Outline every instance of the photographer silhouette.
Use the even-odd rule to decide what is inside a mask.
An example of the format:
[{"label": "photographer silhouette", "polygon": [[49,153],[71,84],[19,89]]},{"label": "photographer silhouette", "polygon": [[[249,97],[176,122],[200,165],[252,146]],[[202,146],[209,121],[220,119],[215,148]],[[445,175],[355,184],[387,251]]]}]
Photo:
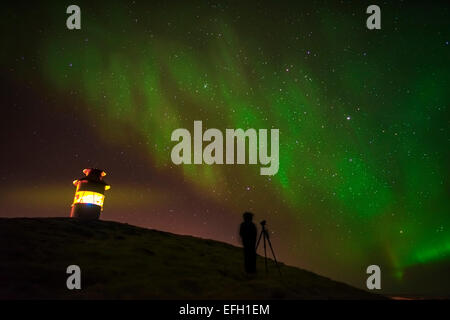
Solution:
[{"label": "photographer silhouette", "polygon": [[241,223],[240,228],[240,237],[241,237],[244,249],[244,257],[245,271],[248,273],[256,273],[256,244],[257,230],[256,225],[252,222],[253,214],[249,212],[245,212],[243,215],[244,222]]}]

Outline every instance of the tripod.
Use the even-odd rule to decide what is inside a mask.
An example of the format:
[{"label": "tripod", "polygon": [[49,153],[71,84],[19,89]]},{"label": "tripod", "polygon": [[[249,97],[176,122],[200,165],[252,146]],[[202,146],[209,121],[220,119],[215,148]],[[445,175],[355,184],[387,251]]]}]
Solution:
[{"label": "tripod", "polygon": [[256,245],[255,251],[256,251],[262,238],[263,238],[264,253],[265,265],[266,274],[268,271],[267,260],[267,256],[266,241],[267,241],[270,247],[274,260],[275,263],[278,269],[281,278],[281,272],[270,240],[269,235],[265,227],[266,223],[265,219],[260,223],[262,227],[262,229],[259,238]]}]

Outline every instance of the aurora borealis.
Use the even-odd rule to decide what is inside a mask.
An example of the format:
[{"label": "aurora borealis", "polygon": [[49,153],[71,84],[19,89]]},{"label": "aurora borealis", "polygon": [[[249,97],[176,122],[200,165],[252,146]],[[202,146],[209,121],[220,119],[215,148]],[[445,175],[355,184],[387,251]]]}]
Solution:
[{"label": "aurora borealis", "polygon": [[[73,195],[72,180],[81,176],[81,169],[92,166],[106,170],[111,188],[106,197],[103,219],[112,220],[238,244],[237,229],[243,211],[254,211],[257,221],[266,219],[279,260],[363,288],[368,264],[378,264],[382,271],[382,287],[385,292],[431,295],[449,295],[450,240],[449,175],[449,15],[446,3],[381,2],[382,30],[367,30],[365,8],[372,3],[330,1],[305,3],[253,2],[110,2],[78,2],[82,12],[82,30],[67,30],[65,9],[69,3],[20,4],[2,12],[4,46],[0,64],[2,71],[2,151],[0,216],[68,216]],[[280,129],[280,168],[275,176],[261,176],[254,165],[174,165],[170,160],[171,134],[176,128],[192,128],[194,120],[201,120],[205,128]]]}]

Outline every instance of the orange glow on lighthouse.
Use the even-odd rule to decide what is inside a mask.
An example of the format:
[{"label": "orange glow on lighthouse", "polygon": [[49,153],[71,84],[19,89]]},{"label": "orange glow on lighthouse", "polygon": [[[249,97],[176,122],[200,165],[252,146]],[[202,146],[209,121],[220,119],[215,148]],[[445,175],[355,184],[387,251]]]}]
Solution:
[{"label": "orange glow on lighthouse", "polygon": [[103,208],[104,201],[105,197],[104,192],[111,187],[102,178],[107,175],[103,170],[91,168],[83,169],[85,176],[72,182],[77,187],[72,205],[71,217],[90,220],[98,219]]}]

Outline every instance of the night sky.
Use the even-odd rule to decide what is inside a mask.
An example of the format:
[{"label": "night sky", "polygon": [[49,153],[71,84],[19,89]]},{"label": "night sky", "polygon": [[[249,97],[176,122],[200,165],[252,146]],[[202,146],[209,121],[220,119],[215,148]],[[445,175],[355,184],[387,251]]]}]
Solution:
[{"label": "night sky", "polygon": [[[106,170],[109,184],[102,219],[239,244],[237,229],[245,210],[254,211],[256,222],[266,218],[278,260],[360,287],[365,287],[367,265],[376,264],[381,267],[383,292],[419,295],[450,295],[450,283],[449,132],[449,8],[445,2],[321,1],[314,2],[186,1],[74,2],[81,7],[81,30],[66,29],[68,1],[44,2],[18,5],[2,8],[1,97],[0,217],[68,217],[75,189],[71,183],[89,166]],[[280,128],[280,168],[276,176],[260,176],[259,165],[174,165],[170,159],[172,130],[183,127],[193,132],[193,120],[202,120],[204,129]],[[382,29],[371,31],[366,28],[366,7],[372,3],[381,6]]]}]

